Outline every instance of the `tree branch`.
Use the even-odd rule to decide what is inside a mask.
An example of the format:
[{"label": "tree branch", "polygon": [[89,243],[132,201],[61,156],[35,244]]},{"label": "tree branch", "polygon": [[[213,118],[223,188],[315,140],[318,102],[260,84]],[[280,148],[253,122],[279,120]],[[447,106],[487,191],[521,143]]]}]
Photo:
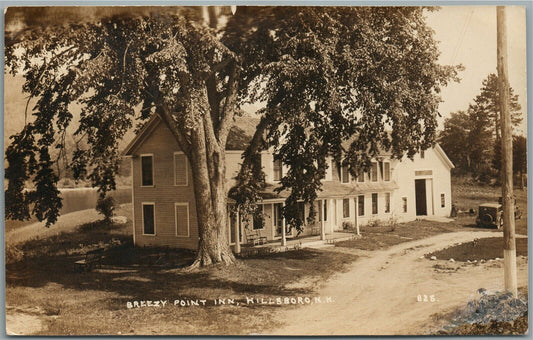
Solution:
[{"label": "tree branch", "polygon": [[236,62],[234,62],[231,70],[230,75],[228,82],[228,91],[226,97],[223,109],[220,116],[220,123],[216,132],[221,145],[225,147],[227,139],[235,113],[238,91],[239,83],[240,69]]}]

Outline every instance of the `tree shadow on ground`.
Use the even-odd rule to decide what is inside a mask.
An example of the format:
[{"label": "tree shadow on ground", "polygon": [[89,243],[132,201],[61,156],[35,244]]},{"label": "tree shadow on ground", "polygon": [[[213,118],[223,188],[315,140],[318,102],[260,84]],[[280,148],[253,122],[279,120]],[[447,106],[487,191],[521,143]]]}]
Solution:
[{"label": "tree shadow on ground", "polygon": [[[125,298],[138,298],[139,294],[147,294],[155,296],[175,295],[182,293],[190,296],[196,292],[216,295],[211,298],[216,298],[219,293],[230,293],[238,295],[257,294],[283,296],[293,296],[311,293],[309,289],[284,287],[289,282],[305,276],[306,272],[294,274],[294,280],[278,279],[285,269],[279,262],[286,260],[306,262],[317,255],[312,252],[302,251],[272,254],[266,258],[255,258],[248,260],[239,260],[239,264],[218,270],[205,269],[195,272],[188,272],[177,269],[169,269],[168,264],[162,265],[139,265],[139,251],[131,247],[124,247],[118,252],[109,252],[103,266],[87,272],[76,267],[75,261],[83,257],[62,254],[29,259],[6,266],[6,281],[9,286],[22,286],[36,288],[43,287],[50,283],[59,284],[66,289],[113,292]],[[185,251],[178,267],[183,267],[194,261],[193,253]],[[257,266],[269,260],[276,267],[275,271],[267,272]],[[162,253],[160,249],[151,249],[151,254],[145,254],[144,261],[148,258],[155,258]]]}]

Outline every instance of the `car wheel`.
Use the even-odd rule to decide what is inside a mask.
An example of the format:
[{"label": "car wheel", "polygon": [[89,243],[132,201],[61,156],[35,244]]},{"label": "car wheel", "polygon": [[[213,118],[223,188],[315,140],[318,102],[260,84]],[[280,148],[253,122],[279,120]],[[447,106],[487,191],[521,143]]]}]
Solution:
[{"label": "car wheel", "polygon": [[490,224],[489,225],[493,223],[494,222],[493,220],[493,216],[489,214],[485,214],[482,218],[481,220],[486,224]]}]

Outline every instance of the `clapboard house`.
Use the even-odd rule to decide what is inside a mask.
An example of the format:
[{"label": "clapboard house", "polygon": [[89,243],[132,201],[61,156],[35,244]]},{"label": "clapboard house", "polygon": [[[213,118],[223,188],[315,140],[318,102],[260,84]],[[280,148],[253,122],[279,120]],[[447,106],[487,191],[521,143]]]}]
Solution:
[{"label": "clapboard house", "polygon": [[[412,160],[405,157],[401,160],[393,159],[385,153],[373,160],[370,171],[353,178],[346,168],[329,159],[323,186],[315,203],[318,212],[316,222],[305,226],[302,234],[297,235],[295,229],[285,223],[281,212],[287,192],[276,193],[275,189],[287,168],[268,151],[262,151],[260,161],[268,184],[262,194],[263,201],[259,202],[265,220],[243,223],[240,218],[230,218],[229,239],[233,245],[238,237],[240,244],[247,241],[247,234],[258,234],[270,241],[284,238],[299,237],[315,234],[326,235],[349,228],[354,229],[377,220],[388,221],[392,219],[401,222],[432,216],[449,216],[451,208],[451,186],[450,171],[453,165],[439,145],[435,147],[418,153]],[[133,226],[134,244],[144,246],[167,246],[194,249],[198,246],[198,231],[193,187],[192,174],[186,157],[181,151],[171,132],[158,116],[154,116],[145,125],[124,151],[124,155],[130,157],[132,162]],[[241,162],[241,156],[245,146],[255,129],[258,119],[249,117],[240,117],[229,135],[226,156],[227,191],[232,186]],[[301,214],[307,216],[309,206],[301,203]]]}]

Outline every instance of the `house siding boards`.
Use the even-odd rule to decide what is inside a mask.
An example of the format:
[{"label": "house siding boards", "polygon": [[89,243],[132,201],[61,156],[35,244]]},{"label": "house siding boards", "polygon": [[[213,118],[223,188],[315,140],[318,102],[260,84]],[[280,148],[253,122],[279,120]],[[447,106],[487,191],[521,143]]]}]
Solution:
[{"label": "house siding boards", "polygon": [[[317,210],[323,208],[322,201],[327,204],[327,218],[324,222],[325,233],[329,234],[337,230],[342,230],[344,222],[349,222],[355,227],[364,225],[376,220],[386,221],[393,218],[401,222],[414,220],[418,217],[416,213],[416,203],[415,180],[424,180],[426,189],[427,215],[448,216],[451,209],[451,193],[450,170],[453,166],[440,147],[436,147],[425,151],[425,157],[421,158],[418,153],[412,161],[405,157],[400,160],[392,160],[385,156],[374,167],[375,182],[372,178],[372,169],[365,173],[363,183],[351,176],[348,183],[340,183],[338,165],[329,157],[327,161],[328,166],[323,183],[323,190],[319,192],[315,206]],[[127,148],[125,154],[132,156],[134,241],[136,246],[167,246],[192,249],[197,249],[199,238],[193,187],[192,172],[189,164],[180,168],[182,173],[187,173],[187,181],[176,181],[176,155],[181,155],[179,147],[170,131],[158,118],[153,118],[142,132]],[[264,226],[258,232],[270,240],[280,239],[281,235],[274,219],[273,204],[282,204],[288,192],[277,193],[273,190],[280,184],[274,178],[274,159],[271,152],[266,151],[261,153],[261,163],[268,186],[263,195]],[[235,183],[235,178],[242,162],[242,151],[226,150],[226,189],[231,188]],[[155,235],[144,235],[142,205],[147,203],[154,204]],[[150,155],[152,159],[152,172],[153,182],[151,186],[142,186],[141,155]],[[323,212],[317,213],[315,222],[306,226],[300,236],[311,235],[320,229]],[[252,223],[241,222],[241,240],[246,242],[246,234],[254,231]],[[177,215],[182,219],[178,222],[182,229],[186,220],[188,223],[188,237],[184,231],[177,232]],[[349,216],[343,217],[343,199],[348,199]],[[358,196],[364,199],[364,215],[358,212]],[[377,214],[372,213],[372,195],[377,197]],[[388,194],[390,198],[390,209],[386,212],[386,198]],[[403,212],[403,197],[407,198],[407,212]],[[296,235],[294,228],[286,237]],[[188,219],[183,218],[184,211],[188,211]],[[283,164],[282,168],[284,175],[288,169]],[[444,195],[444,208],[441,203],[441,195]],[[309,206],[305,205],[305,213],[308,214]],[[390,169],[389,176],[385,175],[388,167]],[[234,230],[230,237],[234,239]]]},{"label": "house siding boards", "polygon": [[[450,170],[454,165],[443,160],[443,154],[437,145],[435,148],[426,150],[422,159],[419,154],[415,155],[413,161],[405,157],[400,161],[396,161],[391,165],[393,177],[398,183],[399,187],[391,196],[391,202],[393,202],[393,214],[401,221],[409,221],[426,216],[449,216],[451,209],[451,177]],[[427,214],[422,216],[417,216],[416,211],[416,203],[415,180],[424,180],[426,187],[426,202]],[[403,213],[403,197],[407,197],[407,213]],[[445,195],[445,205],[441,208],[441,194]]]},{"label": "house siding boards", "polygon": [[[167,246],[191,249],[196,249],[198,245],[198,233],[195,204],[191,171],[187,171],[187,185],[175,186],[174,163],[174,154],[180,151],[179,147],[172,134],[160,121],[152,130],[153,132],[144,138],[143,142],[138,144],[132,154],[133,169],[132,173],[133,181],[133,211],[142,212],[142,202],[155,203],[155,235],[143,235],[143,228],[142,213],[134,213],[135,246]],[[176,204],[189,204],[189,237],[176,235],[176,215],[175,210]],[[142,173],[140,155],[151,154],[153,158],[153,185],[148,187],[141,186]]]}]

